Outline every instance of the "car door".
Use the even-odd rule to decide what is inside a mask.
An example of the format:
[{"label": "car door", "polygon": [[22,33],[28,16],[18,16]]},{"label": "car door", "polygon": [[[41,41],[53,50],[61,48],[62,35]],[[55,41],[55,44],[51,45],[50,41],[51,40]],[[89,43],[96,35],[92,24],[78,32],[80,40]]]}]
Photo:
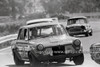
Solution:
[{"label": "car door", "polygon": [[18,50],[18,52],[20,55],[22,59],[27,59],[28,57],[27,53],[28,49],[29,42],[28,41],[28,29],[21,28],[23,29],[20,29],[18,37],[16,41],[16,46]]}]

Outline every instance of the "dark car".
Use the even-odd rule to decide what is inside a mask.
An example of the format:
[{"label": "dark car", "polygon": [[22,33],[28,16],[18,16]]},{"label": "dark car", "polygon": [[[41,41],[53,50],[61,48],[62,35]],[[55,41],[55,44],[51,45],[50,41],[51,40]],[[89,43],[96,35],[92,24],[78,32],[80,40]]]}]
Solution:
[{"label": "dark car", "polygon": [[37,24],[27,25],[20,28],[19,31],[18,38],[11,43],[12,45],[12,49],[14,60],[16,65],[23,65],[25,61],[26,62],[30,62],[30,63],[32,66],[39,65],[39,63],[49,62],[53,62],[64,63],[67,57],[70,61],[75,61],[73,62],[77,65],[81,65],[84,61],[84,58],[82,46],[81,42],[78,38],[70,37],[62,25],[58,23],[39,23]]},{"label": "dark car", "polygon": [[67,27],[66,28],[69,34],[69,35],[74,36],[72,35],[77,35],[84,34],[86,36],[90,36],[88,35],[92,36],[92,32],[93,32],[91,27],[88,22],[86,17],[82,16],[76,16],[78,17],[74,16],[76,17],[72,17],[68,19],[67,23]]},{"label": "dark car", "polygon": [[90,48],[90,52],[92,60],[93,60],[97,63],[100,64],[100,43],[94,43],[96,44],[92,44]]}]

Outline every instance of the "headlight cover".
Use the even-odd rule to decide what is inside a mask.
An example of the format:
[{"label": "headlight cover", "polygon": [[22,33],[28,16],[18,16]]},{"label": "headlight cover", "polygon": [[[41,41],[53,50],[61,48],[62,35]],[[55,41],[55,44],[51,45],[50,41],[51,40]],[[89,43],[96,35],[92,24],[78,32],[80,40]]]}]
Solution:
[{"label": "headlight cover", "polygon": [[80,50],[81,46],[81,41],[77,39],[73,41],[73,46],[76,50]]},{"label": "headlight cover", "polygon": [[81,41],[77,39],[73,41],[73,45],[78,46],[79,46],[81,45]]},{"label": "headlight cover", "polygon": [[37,50],[42,51],[44,48],[45,47],[41,44],[40,44],[38,45],[37,46]]}]

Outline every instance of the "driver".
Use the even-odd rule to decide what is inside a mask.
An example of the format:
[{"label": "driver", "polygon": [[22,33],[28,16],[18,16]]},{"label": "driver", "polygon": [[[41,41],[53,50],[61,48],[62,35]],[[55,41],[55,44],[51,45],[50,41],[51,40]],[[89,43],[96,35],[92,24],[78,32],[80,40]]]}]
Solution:
[{"label": "driver", "polygon": [[30,31],[30,38],[33,39],[37,37],[37,28],[31,28]]}]

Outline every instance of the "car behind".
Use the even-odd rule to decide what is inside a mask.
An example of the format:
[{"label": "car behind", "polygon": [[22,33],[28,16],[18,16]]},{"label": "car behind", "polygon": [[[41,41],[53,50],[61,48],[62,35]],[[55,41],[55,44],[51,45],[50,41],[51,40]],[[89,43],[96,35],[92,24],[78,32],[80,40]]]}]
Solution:
[{"label": "car behind", "polygon": [[88,22],[86,17],[82,16],[74,16],[76,17],[72,17],[68,19],[67,23],[67,27],[66,28],[69,34],[69,35],[73,36],[74,35],[79,35],[84,34],[85,36],[89,36],[90,35],[91,37],[93,32],[91,27]]}]

